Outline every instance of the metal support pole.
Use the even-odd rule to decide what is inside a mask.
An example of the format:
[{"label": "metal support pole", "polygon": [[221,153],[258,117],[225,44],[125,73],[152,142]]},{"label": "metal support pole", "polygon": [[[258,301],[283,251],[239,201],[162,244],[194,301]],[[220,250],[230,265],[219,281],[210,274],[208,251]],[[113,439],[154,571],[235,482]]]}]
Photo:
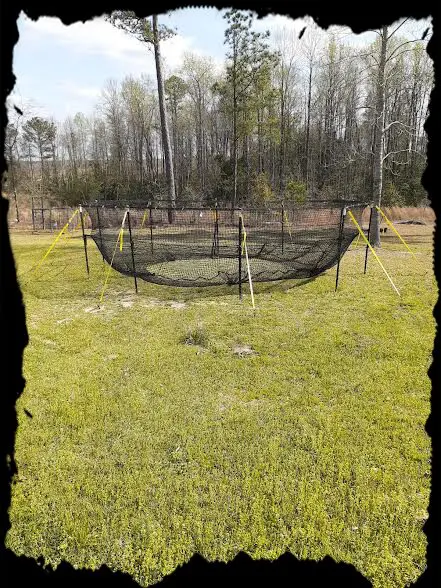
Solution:
[{"label": "metal support pole", "polygon": [[89,275],[90,274],[89,267],[87,249],[87,239],[85,234],[84,225],[83,212],[81,204],[79,208],[81,224],[82,232],[84,247],[86,266],[87,274]]},{"label": "metal support pole", "polygon": [[41,202],[41,206],[42,222],[42,227],[43,231],[45,229],[44,216],[44,206],[43,199],[44,198],[40,197]]},{"label": "metal support pole", "polygon": [[216,201],[215,210],[215,220],[214,231],[212,248],[211,257],[214,258],[214,257],[219,255],[219,235],[218,214],[218,206]]},{"label": "metal support pole", "polygon": [[152,211],[152,207],[150,203],[149,205],[149,215],[150,233],[151,250],[152,256],[153,254],[153,224]]},{"label": "metal support pole", "polygon": [[346,213],[346,207],[344,207],[341,212],[340,221],[339,235],[338,244],[338,258],[336,276],[335,291],[337,291],[339,278],[339,274],[341,255],[342,244],[343,236],[343,232]]},{"label": "metal support pole", "polygon": [[282,202],[282,209],[281,213],[282,213],[281,227],[282,233],[281,238],[281,242],[282,254],[284,251],[284,220],[285,214],[284,205]]},{"label": "metal support pole", "polygon": [[238,246],[238,261],[239,281],[239,297],[241,302],[242,300],[242,238],[243,228],[242,221],[242,217],[240,214],[239,219],[239,226],[238,237],[239,241]]},{"label": "metal support pole", "polygon": [[103,243],[101,227],[101,222],[99,212],[99,208],[97,204],[96,209],[97,221],[99,234],[102,257],[103,262],[105,262],[105,258],[103,252]]},{"label": "metal support pole", "polygon": [[132,263],[134,279],[135,287],[135,292],[138,293],[137,279],[136,274],[136,268],[135,264],[134,251],[132,235],[131,227],[130,214],[129,210],[127,210],[127,217],[129,233],[130,242],[131,250]]},{"label": "metal support pole", "polygon": [[53,228],[52,224],[53,226],[52,219],[52,207],[49,207],[49,219],[50,231],[53,232]]},{"label": "metal support pole", "polygon": [[219,222],[218,209],[218,205],[216,201],[216,208],[215,212],[216,218],[216,255],[219,256]]},{"label": "metal support pole", "polygon": [[32,220],[33,230],[35,233],[35,215],[34,202],[34,198],[32,197],[31,196],[32,213]]},{"label": "metal support pole", "polygon": [[[368,230],[367,239],[370,243],[370,237],[371,225],[373,213],[373,206],[371,206],[370,216]],[[364,274],[366,274],[367,268],[367,263],[368,257],[369,247],[370,246],[366,245],[365,255],[364,270]]]}]

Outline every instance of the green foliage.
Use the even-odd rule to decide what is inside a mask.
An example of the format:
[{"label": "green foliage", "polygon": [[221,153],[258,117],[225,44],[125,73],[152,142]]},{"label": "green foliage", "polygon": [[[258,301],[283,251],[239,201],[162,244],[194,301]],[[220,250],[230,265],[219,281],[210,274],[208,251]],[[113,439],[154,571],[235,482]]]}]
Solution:
[{"label": "green foliage", "polygon": [[271,202],[275,198],[267,173],[263,172],[259,174],[256,174],[253,180],[252,191],[253,189],[253,199],[256,203],[261,204],[265,204]]},{"label": "green foliage", "polygon": [[35,156],[45,159],[48,159],[53,156],[53,148],[57,130],[55,123],[41,117],[34,117],[24,123],[23,128],[23,138],[25,143],[29,145]]},{"label": "green foliage", "polygon": [[306,184],[293,180],[287,182],[285,189],[285,196],[286,200],[290,200],[298,203],[302,203],[306,201],[307,197],[307,189]]},{"label": "green foliage", "polygon": [[415,178],[398,179],[395,183],[389,180],[386,180],[383,187],[382,201],[385,206],[400,206],[404,207],[408,206],[412,207],[417,206],[426,198],[426,193],[419,178],[415,176]]},{"label": "green foliage", "polygon": [[382,202],[384,206],[402,206],[405,204],[400,192],[395,184],[391,181],[385,181],[383,186],[382,197]]},{"label": "green foliage", "polygon": [[224,96],[228,95],[231,102],[230,108],[238,114],[238,124],[236,129],[239,137],[249,134],[255,124],[255,109],[259,101],[263,107],[262,101],[268,98],[272,91],[269,85],[271,81],[271,68],[274,64],[275,56],[270,50],[268,45],[269,31],[258,33],[251,30],[253,17],[250,13],[245,13],[239,10],[233,9],[225,12],[225,17],[229,25],[225,32],[225,43],[229,48],[227,55],[228,62],[226,70],[226,84],[218,85],[217,89],[222,92]]},{"label": "green foliage", "polygon": [[[133,36],[138,40],[145,43],[152,44],[154,43],[154,38],[152,24],[148,17],[139,17],[134,11],[126,10],[115,10],[112,14],[105,17],[107,21],[117,28]],[[176,31],[165,25],[159,25],[158,28],[159,41],[168,39],[175,35]]]},{"label": "green foliage", "polygon": [[187,93],[188,89],[187,85],[184,80],[180,76],[173,75],[165,81],[164,86],[165,90],[166,98],[171,103],[173,108],[176,108],[183,99]]},{"label": "green foliage", "polygon": [[402,195],[402,200],[406,206],[419,206],[421,202],[427,199],[427,193],[422,185],[421,180],[419,177],[408,178],[408,180],[400,184],[400,192]]}]

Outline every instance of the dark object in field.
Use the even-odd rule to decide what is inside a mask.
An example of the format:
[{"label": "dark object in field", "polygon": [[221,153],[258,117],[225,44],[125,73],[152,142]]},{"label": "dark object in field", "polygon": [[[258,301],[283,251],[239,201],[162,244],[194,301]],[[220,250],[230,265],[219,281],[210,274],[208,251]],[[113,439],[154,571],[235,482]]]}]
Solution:
[{"label": "dark object in field", "polygon": [[380,228],[380,233],[386,233],[387,231],[387,227],[382,228],[384,227]]},{"label": "dark object in field", "polygon": [[[215,207],[175,208],[171,223],[167,205],[153,207],[146,203],[130,203],[130,218],[133,249],[133,257],[126,221],[122,249],[117,240],[127,208],[120,203],[90,204],[83,205],[89,214],[92,225],[91,236],[106,261],[117,271],[128,276],[135,275],[143,280],[163,285],[196,287],[239,284],[248,279],[248,269],[245,257],[245,242],[253,283],[288,279],[307,279],[318,275],[336,265],[359,232],[347,214],[341,225],[342,209],[350,209],[359,224],[366,204],[355,201],[310,201],[305,203],[275,204],[266,208],[248,208],[236,209]],[[244,229],[239,229],[241,217]]]},{"label": "dark object in field", "polygon": [[396,224],[401,224],[418,225],[426,225],[426,223],[422,221],[416,220],[406,220],[404,221],[396,221]]}]

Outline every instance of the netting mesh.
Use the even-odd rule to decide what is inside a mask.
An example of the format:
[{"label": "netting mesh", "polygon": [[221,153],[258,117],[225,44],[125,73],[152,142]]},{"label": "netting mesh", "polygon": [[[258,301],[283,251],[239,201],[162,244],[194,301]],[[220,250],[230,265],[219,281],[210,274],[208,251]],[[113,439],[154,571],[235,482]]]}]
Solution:
[{"label": "netting mesh", "polygon": [[[122,251],[115,246],[127,207],[85,205],[91,221],[91,236],[106,261],[110,263],[114,254],[112,267],[123,274],[137,277],[157,284],[179,286],[206,286],[236,284],[247,279],[248,273],[243,254],[243,238],[245,233],[252,280],[257,282],[314,277],[332,267],[346,251],[359,232],[347,216],[340,231],[342,207],[349,208],[359,223],[366,204],[338,201],[279,206],[269,209],[247,209],[237,210],[212,208],[176,209],[172,213],[166,208],[130,206],[129,215],[124,224]],[[128,220],[131,228],[133,247],[133,259],[128,226]]]}]

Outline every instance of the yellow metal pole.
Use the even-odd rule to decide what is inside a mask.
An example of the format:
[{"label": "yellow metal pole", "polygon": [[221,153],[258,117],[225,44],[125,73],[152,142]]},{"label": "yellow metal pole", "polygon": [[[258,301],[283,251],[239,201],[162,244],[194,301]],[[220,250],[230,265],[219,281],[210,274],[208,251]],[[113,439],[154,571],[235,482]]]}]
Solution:
[{"label": "yellow metal pole", "polygon": [[75,216],[75,215],[79,213],[79,209],[77,209],[72,215],[68,221],[61,230],[58,234],[53,242],[43,257],[31,271],[34,272],[37,268],[41,266],[41,265],[48,256],[55,246],[58,241],[69,226],[69,225]]},{"label": "yellow metal pole", "polygon": [[413,251],[410,248],[405,241],[401,236],[398,231],[392,223],[386,216],[382,210],[381,211],[380,207],[376,206],[376,208],[381,214],[388,225],[395,233],[409,251],[416,260],[415,255]]},{"label": "yellow metal pole", "polygon": [[363,232],[355,218],[350,210],[348,210],[349,216],[356,226],[361,236],[365,241],[375,258],[378,262],[380,266],[383,270],[394,289],[400,297],[400,293],[386,270],[366,237]]}]

